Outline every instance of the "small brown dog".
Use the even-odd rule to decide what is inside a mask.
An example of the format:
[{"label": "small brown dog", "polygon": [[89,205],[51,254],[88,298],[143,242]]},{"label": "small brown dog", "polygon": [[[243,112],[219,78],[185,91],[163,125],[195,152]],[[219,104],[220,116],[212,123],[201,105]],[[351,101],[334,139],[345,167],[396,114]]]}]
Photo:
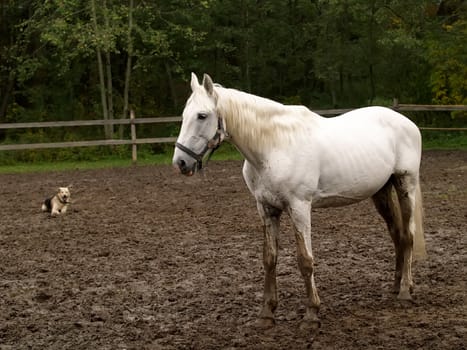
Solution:
[{"label": "small brown dog", "polygon": [[51,213],[52,217],[53,216],[66,213],[67,208],[70,202],[70,192],[71,184],[67,187],[59,187],[57,193],[52,197],[45,200],[42,205],[42,211]]}]

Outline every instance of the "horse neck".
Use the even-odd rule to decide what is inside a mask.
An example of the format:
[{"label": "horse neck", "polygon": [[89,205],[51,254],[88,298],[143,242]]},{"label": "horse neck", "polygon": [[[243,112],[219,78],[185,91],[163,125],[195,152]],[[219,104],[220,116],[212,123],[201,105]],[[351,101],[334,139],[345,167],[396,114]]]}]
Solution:
[{"label": "horse neck", "polygon": [[225,120],[227,133],[230,135],[231,140],[243,154],[247,159],[263,157],[265,152],[269,152],[277,147],[282,147],[291,142],[303,131],[305,125],[310,125],[316,115],[303,106],[287,106],[271,100],[232,89],[218,88],[218,100],[217,105],[219,114]]}]

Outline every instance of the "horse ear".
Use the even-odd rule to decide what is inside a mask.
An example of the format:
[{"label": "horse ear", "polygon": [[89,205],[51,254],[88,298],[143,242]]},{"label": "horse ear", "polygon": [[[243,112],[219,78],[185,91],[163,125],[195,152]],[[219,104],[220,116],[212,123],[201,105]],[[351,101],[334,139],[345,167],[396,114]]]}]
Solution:
[{"label": "horse ear", "polygon": [[191,87],[193,93],[200,85],[198,81],[198,79],[195,73],[192,72],[191,75]]},{"label": "horse ear", "polygon": [[205,89],[210,96],[212,96],[214,91],[214,84],[211,78],[208,74],[204,74],[203,79],[203,83],[202,83]]}]

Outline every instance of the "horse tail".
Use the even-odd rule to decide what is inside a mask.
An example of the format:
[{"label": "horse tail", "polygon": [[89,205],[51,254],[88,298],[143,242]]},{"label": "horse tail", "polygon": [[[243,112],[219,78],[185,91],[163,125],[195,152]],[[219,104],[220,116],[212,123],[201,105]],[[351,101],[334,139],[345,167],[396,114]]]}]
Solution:
[{"label": "horse tail", "polygon": [[[423,212],[422,195],[420,185],[420,183],[417,183],[415,191],[415,199],[413,215],[413,225],[411,225],[411,230],[413,233],[413,256],[414,260],[425,260],[427,256],[425,244],[423,225]],[[401,207],[396,191],[392,191],[391,195],[389,198],[389,204],[394,217],[393,219],[398,231],[402,232],[403,228]]]},{"label": "horse tail", "polygon": [[418,183],[416,187],[415,197],[414,220],[415,227],[414,229],[413,252],[413,256],[415,260],[425,260],[427,257],[424,234],[423,225],[423,204],[420,183]]}]

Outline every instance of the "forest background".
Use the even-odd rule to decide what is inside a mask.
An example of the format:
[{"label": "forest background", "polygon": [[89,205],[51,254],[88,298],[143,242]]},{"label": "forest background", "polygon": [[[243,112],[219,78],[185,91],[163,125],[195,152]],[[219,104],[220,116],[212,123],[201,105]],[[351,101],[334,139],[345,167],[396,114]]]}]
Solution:
[{"label": "forest background", "polygon": [[[462,0],[117,0],[0,0],[0,123],[127,118],[129,109],[135,110],[137,116],[179,116],[188,95],[190,72],[209,73],[216,82],[289,104],[302,104],[314,109],[376,105],[390,105],[395,97],[402,103],[431,104],[467,104],[467,2]],[[52,142],[110,138],[128,138],[127,126],[0,130],[0,143]],[[70,159],[86,159],[108,155],[126,155],[129,149],[123,146],[4,152],[0,153],[0,162]],[[421,126],[466,127],[467,112],[440,113],[416,113],[408,115]],[[172,124],[139,125],[138,134],[150,137],[177,135],[178,125]],[[453,138],[454,142],[465,142],[465,132],[438,134],[426,134],[425,138]],[[164,146],[152,145],[147,148],[148,152],[164,152]]]}]

